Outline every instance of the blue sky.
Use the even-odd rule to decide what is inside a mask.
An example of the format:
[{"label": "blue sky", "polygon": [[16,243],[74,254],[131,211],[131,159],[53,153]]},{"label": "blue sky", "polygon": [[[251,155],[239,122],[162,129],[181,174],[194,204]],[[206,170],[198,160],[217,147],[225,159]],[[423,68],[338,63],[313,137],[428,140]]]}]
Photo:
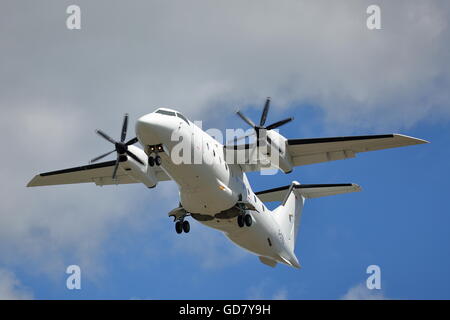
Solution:
[{"label": "blue sky", "polygon": [[[366,27],[366,9],[373,1],[333,1],[285,0],[282,5],[275,1],[160,1],[78,0],[82,13],[81,30],[66,30],[66,9],[73,1],[4,1],[2,6],[0,35],[3,60],[0,66],[0,133],[9,156],[2,158],[0,191],[3,196],[0,206],[0,298],[73,299],[334,299],[346,298],[449,299],[450,279],[448,192],[450,129],[450,43],[449,38],[450,4],[442,1],[380,1],[383,30],[369,31]],[[131,122],[160,106],[176,108],[192,120],[203,120],[203,128],[247,128],[234,112],[238,107],[257,120],[267,95],[273,98],[268,123],[293,115],[296,120],[280,130],[288,138],[400,133],[428,140],[431,144],[359,154],[355,159],[298,167],[290,175],[261,176],[255,173],[248,175],[255,191],[287,184],[296,179],[302,183],[330,183],[353,182],[362,186],[362,192],[306,201],[295,252],[303,267],[300,271],[279,264],[274,270],[260,263],[257,258],[232,244],[223,235],[192,221],[190,234],[177,235],[167,213],[179,203],[174,183],[162,183],[152,191],[140,185],[100,188],[90,184],[41,188],[25,188],[26,183],[37,173],[86,164],[88,160],[108,150],[108,145],[93,133],[98,128],[117,137],[124,112],[129,112]],[[365,290],[366,268],[373,264],[381,266],[382,289],[376,292]],[[82,269],[82,290],[67,291],[65,268],[74,263]]]}]

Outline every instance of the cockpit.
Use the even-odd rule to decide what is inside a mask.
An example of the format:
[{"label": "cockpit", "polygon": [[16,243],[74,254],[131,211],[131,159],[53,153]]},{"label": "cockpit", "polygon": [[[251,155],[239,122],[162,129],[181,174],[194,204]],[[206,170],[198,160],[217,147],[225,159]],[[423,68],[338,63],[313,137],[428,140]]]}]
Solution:
[{"label": "cockpit", "polygon": [[181,113],[166,109],[159,108],[154,112],[157,113],[169,116],[175,116],[181,119],[187,123],[189,126],[190,124],[188,119],[181,114]]}]

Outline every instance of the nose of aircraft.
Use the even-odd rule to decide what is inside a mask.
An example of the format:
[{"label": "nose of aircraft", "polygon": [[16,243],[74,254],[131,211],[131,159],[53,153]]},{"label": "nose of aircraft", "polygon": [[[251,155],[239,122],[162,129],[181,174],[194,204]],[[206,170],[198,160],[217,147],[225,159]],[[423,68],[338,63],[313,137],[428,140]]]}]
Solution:
[{"label": "nose of aircraft", "polygon": [[137,120],[135,130],[136,130],[136,134],[140,142],[144,145],[154,145],[162,143],[165,138],[170,139],[172,133],[175,128],[173,121],[169,117],[153,113],[144,115]]},{"label": "nose of aircraft", "polygon": [[135,128],[136,134],[139,140],[142,144],[149,145],[156,144],[156,141],[152,141],[157,139],[159,137],[155,136],[154,128],[156,124],[154,117],[152,114],[148,114],[141,117],[137,120]]}]

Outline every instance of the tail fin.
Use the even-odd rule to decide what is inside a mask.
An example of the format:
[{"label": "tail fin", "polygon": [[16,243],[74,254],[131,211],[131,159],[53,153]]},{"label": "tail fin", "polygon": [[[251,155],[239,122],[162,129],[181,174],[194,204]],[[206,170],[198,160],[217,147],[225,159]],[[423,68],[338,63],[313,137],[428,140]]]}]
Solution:
[{"label": "tail fin", "polygon": [[295,186],[301,185],[297,181],[293,181],[288,190],[280,206],[277,207],[273,212],[275,219],[280,227],[281,231],[283,234],[286,242],[289,249],[293,252],[295,247],[295,240],[297,236],[298,230],[300,223],[303,208],[305,199]]}]

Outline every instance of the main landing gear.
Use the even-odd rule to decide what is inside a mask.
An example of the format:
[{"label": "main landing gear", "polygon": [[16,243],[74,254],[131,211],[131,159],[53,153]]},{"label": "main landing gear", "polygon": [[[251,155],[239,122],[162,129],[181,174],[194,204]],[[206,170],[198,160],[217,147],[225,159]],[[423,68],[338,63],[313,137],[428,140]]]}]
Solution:
[{"label": "main landing gear", "polygon": [[190,226],[189,221],[183,219],[181,220],[177,220],[175,224],[175,229],[177,234],[181,234],[182,232],[189,233],[190,230]]},{"label": "main landing gear", "polygon": [[238,215],[237,220],[238,226],[241,228],[245,226],[250,227],[252,224],[252,218],[250,214],[240,214],[242,215]]}]

